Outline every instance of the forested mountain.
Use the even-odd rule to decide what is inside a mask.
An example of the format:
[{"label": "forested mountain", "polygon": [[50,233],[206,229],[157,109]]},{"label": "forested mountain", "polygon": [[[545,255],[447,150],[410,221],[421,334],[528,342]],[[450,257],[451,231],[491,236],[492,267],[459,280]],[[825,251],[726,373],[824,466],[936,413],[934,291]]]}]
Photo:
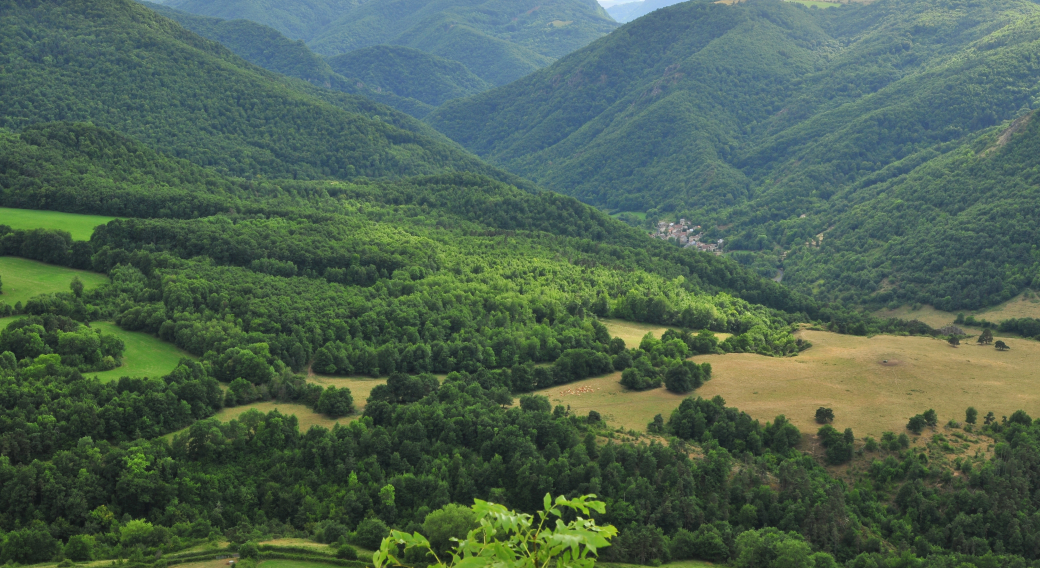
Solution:
[{"label": "forested mountain", "polygon": [[655,10],[675,4],[684,0],[643,0],[635,2],[629,2],[612,5],[606,8],[609,15],[616,21],[620,23],[626,23],[645,15]]},{"label": "forested mountain", "polygon": [[[847,300],[897,304],[928,303],[947,310],[974,309],[1007,300],[1019,294],[1024,287],[1040,288],[1040,257],[1036,249],[1040,219],[1040,122],[1032,112],[1005,128],[995,129],[972,142],[937,156],[899,177],[842,191],[811,215],[831,222],[818,246],[798,247],[791,256],[785,276],[795,287],[817,286]],[[784,234],[783,224],[768,224],[766,230]]]},{"label": "forested mountain", "polygon": [[407,47],[384,45],[376,45],[329,58],[328,62],[332,69],[344,76],[355,78],[371,89],[417,100],[434,107],[438,106],[449,100],[479,93],[488,90],[491,86],[460,63]]},{"label": "forested mountain", "polygon": [[87,0],[22,4],[9,6],[1,22],[0,47],[6,62],[0,75],[0,125],[16,129],[35,123],[57,120],[81,120],[118,130],[167,153],[238,176],[270,176],[288,178],[371,177],[443,172],[460,169],[493,173],[487,166],[412,118],[365,99],[334,92],[283,78],[247,63],[224,47],[184,30],[180,25],[134,2]]},{"label": "forested mountain", "polygon": [[197,14],[232,19],[247,19],[273,27],[291,38],[304,40],[316,53],[332,56],[375,45],[386,44],[409,47],[461,63],[483,80],[495,85],[505,84],[536,70],[610,32],[617,25],[594,0],[483,0],[479,2],[397,0],[381,2],[271,2],[261,5],[252,2],[181,0],[169,0],[166,5]]},{"label": "forested mountain", "polygon": [[[781,257],[796,283],[830,295],[857,281],[846,300],[864,301],[863,290],[882,292],[874,300],[917,299],[956,308],[995,302],[1033,278],[994,276],[985,284],[963,281],[938,267],[911,270],[912,279],[879,257],[865,262],[873,267],[841,283],[814,270],[797,271],[801,260],[840,253],[836,247],[796,254],[791,249],[805,245],[839,221],[834,215],[861,189],[897,178],[939,154],[969,148],[980,132],[1021,116],[1036,106],[1040,66],[1036,58],[1040,5],[1025,0],[888,0],[824,10],[788,3],[759,0],[731,5],[688,1],[653,12],[547,68],[506,87],[445,105],[426,120],[481,156],[554,189],[609,209],[647,211],[653,215],[683,216],[712,227],[709,236],[727,239],[727,250],[763,251],[774,272]],[[933,237],[928,248],[937,250],[945,245]],[[827,262],[841,266],[837,255]]]},{"label": "forested mountain", "polygon": [[[177,22],[192,32],[221,44],[250,63],[287,76],[305,80],[313,85],[350,94],[357,94],[384,104],[418,118],[422,118],[438,104],[399,95],[351,75],[347,69],[334,70],[325,59],[312,52],[302,41],[289,39],[273,28],[244,19],[230,20],[196,15],[151,2],[143,2],[147,7]],[[422,63],[436,63],[428,68],[394,68],[403,74],[386,73],[372,78],[396,85],[398,91],[422,94],[431,100],[441,101],[483,91],[489,87],[478,78],[458,71],[461,64],[441,60],[436,62],[426,61]],[[472,88],[473,84],[481,85],[477,90]],[[433,57],[423,53],[423,57]]]},{"label": "forested mountain", "polygon": [[455,0],[436,0],[425,2],[413,0],[391,0],[384,2],[369,2],[361,5],[307,41],[318,54],[334,55],[378,44],[392,44],[408,46],[463,63],[471,71],[490,83],[503,85],[536,70],[610,32],[617,26],[594,0],[488,0],[468,6]]}]

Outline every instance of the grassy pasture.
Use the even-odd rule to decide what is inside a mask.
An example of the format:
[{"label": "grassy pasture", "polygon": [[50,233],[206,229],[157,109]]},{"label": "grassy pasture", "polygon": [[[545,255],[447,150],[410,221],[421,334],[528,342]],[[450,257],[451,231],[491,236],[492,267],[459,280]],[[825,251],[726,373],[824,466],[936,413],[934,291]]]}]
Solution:
[{"label": "grassy pasture", "polygon": [[[1022,409],[1034,416],[1040,415],[1040,392],[1034,387],[1040,379],[1040,341],[1010,340],[1011,352],[998,352],[994,348],[967,344],[954,348],[943,341],[924,337],[877,336],[869,338],[806,330],[797,333],[815,346],[794,358],[772,358],[749,354],[697,356],[694,360],[712,363],[714,378],[692,394],[706,398],[721,395],[729,406],[734,406],[765,422],[782,413],[807,434],[819,428],[813,420],[816,407],[832,407],[836,416],[834,426],[840,430],[851,426],[858,437],[879,435],[884,431],[902,432],[909,417],[934,407],[942,423],[952,419],[963,420],[965,407],[974,406],[983,414],[992,410],[998,417]],[[620,373],[538,391],[556,404],[568,405],[579,415],[596,409],[612,424],[641,432],[657,412],[667,416],[685,398],[662,389],[629,393],[618,384]]]},{"label": "grassy pasture", "polygon": [[[605,326],[612,337],[619,337],[625,341],[626,347],[631,348],[638,348],[643,337],[648,333],[653,333],[656,338],[660,339],[665,331],[670,327],[652,324],[638,323],[614,319],[600,319],[601,323]],[[723,341],[732,335],[728,333],[714,333],[719,341]],[[696,331],[691,332],[696,334]]]},{"label": "grassy pasture", "polygon": [[655,337],[660,338],[664,332],[668,330],[668,327],[651,324],[635,323],[622,320],[610,319],[600,319],[601,323],[605,326],[612,337],[619,337],[625,341],[626,347],[631,348],[637,348],[643,338],[648,332],[653,333]]},{"label": "grassy pasture", "polygon": [[122,366],[109,371],[91,374],[106,382],[126,376],[137,377],[159,377],[167,375],[175,368],[182,357],[195,359],[195,357],[171,344],[149,334],[141,332],[131,332],[123,330],[111,322],[93,322],[90,326],[107,334],[113,334],[122,339],[126,347]]},{"label": "grassy pasture", "polygon": [[49,211],[7,208],[0,207],[0,225],[7,225],[17,230],[41,229],[56,229],[68,231],[74,240],[89,240],[95,227],[105,224],[116,218],[113,217],[76,214]]},{"label": "grassy pasture", "polygon": [[[1026,317],[1031,318],[1040,318],[1040,297],[1035,292],[1029,291],[998,305],[978,310],[962,312],[966,315],[971,315],[994,323],[998,323],[1003,320]],[[904,306],[894,310],[883,309],[874,313],[880,317],[895,317],[903,319],[917,319],[934,327],[940,327],[954,323],[956,313],[937,310],[931,306],[925,305],[916,310],[908,306]]]},{"label": "grassy pasture", "polygon": [[36,295],[68,291],[73,277],[78,276],[87,290],[108,283],[109,279],[104,275],[92,272],[51,265],[36,261],[18,257],[2,256],[0,260],[0,279],[3,285],[3,292],[0,296],[0,300],[12,306],[19,302],[24,302]]},{"label": "grassy pasture", "polygon": [[372,389],[377,385],[386,384],[386,378],[352,377],[337,377],[312,374],[307,377],[307,383],[317,384],[325,388],[332,386],[336,387],[337,389],[348,388],[354,400],[355,407],[358,412],[362,411],[370,394]]},{"label": "grassy pasture", "polygon": [[276,401],[267,401],[229,408],[224,408],[214,416],[224,422],[228,422],[239,417],[248,411],[253,409],[266,414],[276,409],[283,414],[296,416],[299,422],[300,431],[305,432],[313,426],[320,426],[330,429],[338,422],[346,423],[354,419],[357,415],[350,416],[338,419],[333,419],[321,414],[302,404],[285,403]]}]

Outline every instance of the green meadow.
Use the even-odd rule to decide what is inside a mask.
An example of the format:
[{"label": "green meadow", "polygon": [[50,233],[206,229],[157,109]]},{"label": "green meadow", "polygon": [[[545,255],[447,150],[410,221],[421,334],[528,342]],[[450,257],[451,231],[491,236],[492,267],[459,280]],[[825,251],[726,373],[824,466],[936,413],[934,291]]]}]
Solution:
[{"label": "green meadow", "polygon": [[71,269],[17,257],[0,257],[0,281],[2,281],[2,292],[0,300],[12,306],[19,302],[24,302],[36,295],[70,291],[69,285],[74,277],[78,276],[87,290],[108,282],[107,276],[87,271]]},{"label": "green meadow", "polygon": [[0,208],[0,225],[7,225],[16,230],[41,229],[56,229],[68,231],[74,240],[89,240],[95,227],[105,224],[114,219],[114,217],[76,214],[48,211],[6,208]]},{"label": "green meadow", "polygon": [[90,373],[90,376],[96,376],[106,382],[126,376],[139,377],[159,377],[169,374],[183,357],[193,358],[195,357],[171,344],[149,334],[141,332],[131,332],[123,330],[111,322],[94,322],[89,325],[105,334],[114,334],[124,341],[125,347],[122,366],[106,372]]}]

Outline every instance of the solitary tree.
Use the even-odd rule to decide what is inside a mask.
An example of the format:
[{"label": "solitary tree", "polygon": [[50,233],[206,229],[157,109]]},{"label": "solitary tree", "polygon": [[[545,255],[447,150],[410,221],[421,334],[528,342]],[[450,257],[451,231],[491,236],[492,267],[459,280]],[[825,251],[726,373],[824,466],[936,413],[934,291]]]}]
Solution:
[{"label": "solitary tree", "polygon": [[81,297],[84,289],[84,285],[77,275],[72,280],[70,284],[70,289],[77,298]]},{"label": "solitary tree", "polygon": [[920,434],[923,430],[927,423],[926,419],[921,414],[913,416],[908,422],[907,429],[916,434]]},{"label": "solitary tree", "polygon": [[951,336],[948,340],[948,343],[952,346],[956,347],[959,346],[960,342],[959,338],[955,336]]},{"label": "solitary tree", "polygon": [[974,407],[970,406],[966,409],[966,415],[965,422],[969,424],[974,424],[977,422],[978,412]]},{"label": "solitary tree", "polygon": [[823,407],[817,409],[815,415],[815,419],[817,423],[822,424],[831,423],[834,419],[834,413],[832,409]]},{"label": "solitary tree", "polygon": [[1001,340],[997,340],[994,345],[997,350],[1004,351],[1009,350],[1010,348],[1006,343]]},{"label": "solitary tree", "polygon": [[987,345],[993,342],[993,335],[991,329],[984,329],[977,340],[978,344]]}]

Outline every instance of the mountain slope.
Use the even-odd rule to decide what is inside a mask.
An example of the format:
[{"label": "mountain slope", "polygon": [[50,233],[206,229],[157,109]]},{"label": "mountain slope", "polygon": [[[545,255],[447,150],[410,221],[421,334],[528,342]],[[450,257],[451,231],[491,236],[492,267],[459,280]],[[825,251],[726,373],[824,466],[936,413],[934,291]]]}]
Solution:
[{"label": "mountain slope", "polygon": [[409,46],[460,62],[487,81],[501,85],[527,74],[611,31],[617,26],[593,0],[486,0],[469,5],[453,0],[391,0],[365,3],[315,35],[309,43],[317,52],[332,55],[378,44],[393,44]]},{"label": "mountain slope", "polygon": [[600,205],[627,210],[678,207],[689,204],[718,207],[740,203],[749,197],[750,179],[732,163],[745,137],[745,126],[762,121],[780,109],[777,102],[794,94],[797,80],[823,64],[826,49],[837,46],[809,11],[776,2],[754,2],[728,6],[704,2],[687,2],[651,13],[549,67],[504,88],[445,105],[426,119],[430,124],[477,153],[516,172],[533,177],[552,188]]},{"label": "mountain slope", "polygon": [[606,9],[609,15],[616,21],[620,23],[626,23],[636,19],[658,9],[666,7],[680,2],[685,0],[643,0],[636,2],[629,2],[610,6]]},{"label": "mountain slope", "polygon": [[804,289],[814,287],[831,296],[879,304],[928,303],[944,310],[975,309],[1009,300],[1027,287],[1040,288],[1040,256],[1036,248],[1040,235],[1040,123],[1034,112],[945,154],[936,156],[898,178],[838,195],[812,217],[828,219],[830,226],[817,246],[796,247],[786,262],[785,282]]},{"label": "mountain slope", "polygon": [[228,20],[243,19],[266,25],[277,30],[290,38],[307,40],[319,29],[354,9],[362,2],[358,0],[293,0],[289,2],[282,0],[222,0],[218,2],[207,0],[168,0],[163,3],[173,8],[199,15],[214,17]]},{"label": "mountain slope", "polygon": [[[612,31],[617,25],[594,0],[390,0],[378,2],[349,2],[342,0],[323,3],[306,0],[254,4],[230,0],[167,0],[166,5],[196,14],[232,19],[242,18],[268,25],[295,39],[302,39],[319,54],[333,56],[375,45],[388,44],[409,47],[462,63],[483,80],[496,85],[503,85],[538,69]],[[299,13],[288,14],[298,5]]]},{"label": "mountain slope", "polygon": [[1040,74],[1033,59],[1037,4],[1022,0],[1000,0],[984,3],[947,0],[878,1],[870,5],[816,11],[794,3],[759,0],[731,6],[706,2],[686,2],[653,12],[550,67],[505,88],[446,105],[427,118],[432,125],[480,155],[555,189],[613,209],[708,210],[743,204],[755,194],[776,190],[782,214],[791,215],[815,195],[824,196],[930,145],[954,140],[1006,119],[1032,102]]},{"label": "mountain slope", "polygon": [[488,89],[492,86],[472,73],[463,64],[407,47],[378,45],[357,50],[330,58],[328,63],[334,71],[344,76],[355,78],[371,89],[417,100],[432,106],[438,106],[449,100],[479,93]]},{"label": "mountain slope", "polygon": [[465,169],[494,173],[478,161],[417,122],[386,107],[281,78],[249,64],[217,44],[208,41],[138,4],[124,0],[22,3],[8,8],[1,23],[0,49],[8,60],[0,74],[0,125],[16,129],[35,123],[57,120],[86,121],[116,129],[169,154],[236,175],[310,178],[403,175]]},{"label": "mountain slope", "polygon": [[[897,191],[894,180],[919,167],[949,153],[971,153],[979,133],[1040,106],[1040,6],[1029,1],[883,0],[867,5],[813,11],[796,4],[758,0],[730,6],[704,2],[686,2],[655,11],[544,70],[504,88],[450,103],[426,117],[429,123],[478,154],[556,190],[608,208],[687,218],[711,227],[706,236],[726,239],[726,251],[755,250],[763,274],[785,267],[785,284],[853,302],[927,301],[953,309],[1001,301],[1033,279],[993,261],[1002,257],[1013,264],[1028,261],[1016,247],[1029,239],[1015,237],[1005,243],[1006,254],[994,255],[979,248],[976,256],[916,256],[911,250],[943,251],[945,237],[904,216],[896,228],[887,218],[870,219],[884,204],[859,205],[874,191]],[[970,277],[933,259],[983,265]],[[814,249],[820,233],[833,244]],[[917,228],[914,244],[900,236]],[[869,239],[857,227],[872,227]]]},{"label": "mountain slope", "polygon": [[[314,85],[350,94],[360,95],[399,110],[417,118],[422,118],[435,108],[430,103],[384,91],[378,86],[372,87],[360,79],[339,74],[321,57],[311,51],[303,42],[290,40],[275,29],[249,20],[228,20],[191,14],[159,4],[142,2],[145,6],[177,22],[192,32],[221,44],[250,63],[289,77],[301,79]],[[457,76],[441,77],[434,71],[400,76],[397,80],[407,85],[452,84]],[[471,94],[484,89],[465,93]]]}]

